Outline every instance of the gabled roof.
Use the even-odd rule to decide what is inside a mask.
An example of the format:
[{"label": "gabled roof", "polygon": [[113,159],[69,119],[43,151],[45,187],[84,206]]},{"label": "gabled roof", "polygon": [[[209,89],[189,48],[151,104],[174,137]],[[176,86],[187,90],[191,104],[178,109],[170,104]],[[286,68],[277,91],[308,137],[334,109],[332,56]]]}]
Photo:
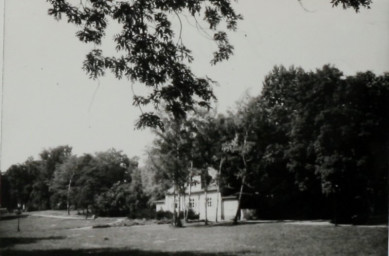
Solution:
[{"label": "gabled roof", "polygon": [[[185,194],[189,194],[190,191],[192,195],[193,194],[204,193],[205,191],[203,187],[202,189],[201,182],[201,177],[198,175],[197,175],[192,178],[192,186],[187,185],[185,188]],[[207,192],[210,192],[217,191],[217,185],[214,180],[210,182],[212,183],[208,185]],[[174,191],[174,187],[171,187],[171,188],[167,190],[166,194],[171,195],[173,195]],[[177,192],[176,190],[176,194],[178,194]]]},{"label": "gabled roof", "polygon": [[[185,189],[185,194],[189,194],[190,191],[192,195],[193,194],[203,193],[206,191],[200,186],[192,186],[190,189],[188,185]],[[217,190],[217,186],[216,184],[212,184],[208,186],[207,191],[208,192],[218,191]],[[174,191],[174,190],[173,186],[172,188],[168,189],[166,193],[168,195],[173,195]],[[176,190],[176,194],[178,194],[177,192]]]}]

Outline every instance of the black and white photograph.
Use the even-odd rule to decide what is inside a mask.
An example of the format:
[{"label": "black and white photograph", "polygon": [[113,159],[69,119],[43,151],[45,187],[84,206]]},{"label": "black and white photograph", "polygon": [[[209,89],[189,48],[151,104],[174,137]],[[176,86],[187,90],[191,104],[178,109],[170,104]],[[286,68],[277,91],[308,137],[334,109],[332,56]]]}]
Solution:
[{"label": "black and white photograph", "polygon": [[385,0],[1,0],[0,5],[0,71],[1,75],[0,134],[0,255],[9,256],[268,256],[365,256],[387,256],[388,251],[389,93],[389,1]]}]

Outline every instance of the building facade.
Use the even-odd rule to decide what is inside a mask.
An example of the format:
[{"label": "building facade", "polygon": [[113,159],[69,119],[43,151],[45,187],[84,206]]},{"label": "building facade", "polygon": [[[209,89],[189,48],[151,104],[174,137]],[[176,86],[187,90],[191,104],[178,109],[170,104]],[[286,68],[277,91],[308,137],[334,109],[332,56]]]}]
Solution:
[{"label": "building facade", "polygon": [[184,212],[190,209],[196,215],[198,215],[200,220],[205,220],[206,216],[208,221],[231,220],[235,217],[238,207],[238,200],[236,196],[222,196],[218,190],[215,182],[211,182],[211,183],[206,190],[201,185],[201,180],[200,176],[194,176],[192,180],[191,186],[186,186],[185,193],[178,194],[172,187],[167,191],[163,200],[155,201],[157,211],[168,211],[173,213],[175,207],[177,212]]}]

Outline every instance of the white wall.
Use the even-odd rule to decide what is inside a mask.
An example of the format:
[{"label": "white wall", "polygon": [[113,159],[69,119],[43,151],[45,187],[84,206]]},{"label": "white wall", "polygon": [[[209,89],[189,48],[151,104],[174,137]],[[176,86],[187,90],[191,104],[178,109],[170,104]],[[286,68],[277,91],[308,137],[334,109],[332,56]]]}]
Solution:
[{"label": "white wall", "polygon": [[[215,221],[216,219],[216,209],[217,199],[218,201],[218,215],[217,219],[220,220],[222,215],[221,200],[220,193],[215,192],[211,192],[207,194],[207,196],[211,201],[211,206],[207,206],[207,219],[210,221]],[[205,219],[205,194],[201,194],[200,196],[199,209],[200,215],[200,219],[203,220]],[[218,200],[218,196],[219,194],[219,198]]]},{"label": "white wall", "polygon": [[166,211],[165,203],[156,203],[156,209],[157,213],[159,211]]},{"label": "white wall", "polygon": [[227,200],[223,201],[223,214],[224,220],[231,220],[235,217],[238,206],[238,200]]},{"label": "white wall", "polygon": [[[217,220],[232,220],[235,216],[237,210],[238,204],[238,200],[222,200],[220,193],[215,192],[210,192],[206,195],[211,201],[211,206],[207,206],[207,219],[210,221],[216,221],[216,205],[218,200],[218,207]],[[191,207],[195,213],[200,215],[200,220],[205,220],[205,194],[193,193],[190,198],[194,200],[194,207]],[[174,212],[174,199],[173,195],[167,195],[165,199],[165,204],[157,204],[156,207],[157,211],[160,209],[166,211]],[[185,211],[184,210],[186,206],[188,210],[189,202],[189,195],[184,196],[180,196],[181,204],[181,211]],[[178,203],[179,198],[180,197],[176,196],[177,208],[177,213],[179,204]],[[219,194],[219,199],[217,198]]]}]

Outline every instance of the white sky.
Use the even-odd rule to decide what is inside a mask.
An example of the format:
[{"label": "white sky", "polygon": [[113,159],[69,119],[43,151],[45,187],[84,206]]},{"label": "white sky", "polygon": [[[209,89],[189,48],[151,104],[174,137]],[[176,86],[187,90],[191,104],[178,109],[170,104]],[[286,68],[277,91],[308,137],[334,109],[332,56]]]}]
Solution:
[{"label": "white sky", "polygon": [[[141,111],[131,105],[132,97],[130,82],[116,80],[110,75],[100,79],[100,83],[88,79],[81,67],[85,54],[94,46],[82,44],[74,35],[77,29],[65,21],[57,22],[47,14],[48,4],[43,0],[5,0],[5,50],[3,58],[4,74],[2,113],[1,170],[5,171],[10,165],[23,162],[30,156],[36,158],[43,149],[65,144],[72,146],[75,154],[92,153],[113,147],[124,152],[130,157],[137,155],[144,158],[144,148],[151,143],[153,136],[149,130],[134,130],[134,124]],[[196,30],[192,19],[183,19],[184,26],[183,37],[184,42],[193,48],[196,59],[193,68],[196,74],[202,76],[206,75],[219,82],[215,90],[219,112],[224,112],[249,91],[251,95],[259,95],[264,76],[269,73],[274,65],[300,66],[307,70],[319,68],[328,63],[334,64],[347,75],[360,71],[370,70],[378,74],[389,70],[389,0],[375,0],[371,10],[362,10],[357,14],[352,10],[331,7],[330,1],[316,0],[302,0],[303,9],[297,0],[240,0],[236,5],[237,10],[244,16],[244,20],[240,22],[238,31],[231,34],[231,40],[235,47],[235,54],[229,61],[213,66],[208,65],[214,45],[202,31]],[[135,93],[142,93],[142,85],[134,84]],[[3,36],[3,18],[0,23]]]}]

